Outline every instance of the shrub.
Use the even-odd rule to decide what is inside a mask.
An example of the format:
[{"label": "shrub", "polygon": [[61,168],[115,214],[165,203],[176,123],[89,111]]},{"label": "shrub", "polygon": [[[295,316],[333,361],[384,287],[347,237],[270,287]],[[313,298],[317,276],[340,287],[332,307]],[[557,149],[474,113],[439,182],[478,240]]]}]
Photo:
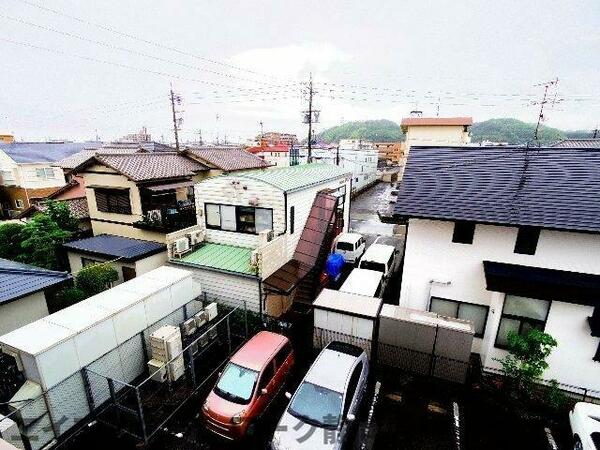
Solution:
[{"label": "shrub", "polygon": [[3,258],[11,260],[16,260],[22,251],[21,244],[22,239],[21,234],[25,225],[17,223],[8,223],[0,225],[0,258]]},{"label": "shrub", "polygon": [[81,269],[75,277],[75,284],[76,288],[84,292],[88,297],[99,293],[110,287],[112,283],[118,280],[118,271],[109,263],[100,263],[87,266]]},{"label": "shrub", "polygon": [[72,286],[63,289],[57,292],[53,300],[53,310],[59,310],[71,306],[83,300],[89,296],[82,290]]}]

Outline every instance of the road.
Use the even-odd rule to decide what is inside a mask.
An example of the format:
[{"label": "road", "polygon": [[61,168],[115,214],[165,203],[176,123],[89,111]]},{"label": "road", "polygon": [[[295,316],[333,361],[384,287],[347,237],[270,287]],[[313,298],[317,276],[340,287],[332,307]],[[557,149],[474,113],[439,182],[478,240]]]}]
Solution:
[{"label": "road", "polygon": [[379,235],[384,236],[394,236],[396,227],[396,234],[404,234],[398,233],[397,226],[393,224],[386,224],[381,222],[377,213],[380,210],[385,210],[390,207],[388,194],[390,189],[389,183],[379,183],[368,189],[352,200],[351,209],[350,230],[366,235],[375,236]]}]

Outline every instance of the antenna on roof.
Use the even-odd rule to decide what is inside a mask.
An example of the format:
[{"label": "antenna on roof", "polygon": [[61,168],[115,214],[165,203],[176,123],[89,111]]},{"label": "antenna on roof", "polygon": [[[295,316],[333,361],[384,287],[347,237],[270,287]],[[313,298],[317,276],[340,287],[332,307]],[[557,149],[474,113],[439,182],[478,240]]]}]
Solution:
[{"label": "antenna on roof", "polygon": [[[557,101],[556,97],[557,93],[558,77],[556,78],[557,79],[542,83],[540,83],[533,86],[543,86],[544,88],[543,96],[541,102],[534,102],[531,104],[535,105],[539,104],[540,106],[537,123],[534,134],[534,140],[539,142],[539,130],[542,122],[546,119],[544,115],[544,106],[551,100],[548,100],[549,89],[553,86],[555,90],[554,97],[552,101],[552,107]],[[561,99],[557,100],[561,102]]]}]

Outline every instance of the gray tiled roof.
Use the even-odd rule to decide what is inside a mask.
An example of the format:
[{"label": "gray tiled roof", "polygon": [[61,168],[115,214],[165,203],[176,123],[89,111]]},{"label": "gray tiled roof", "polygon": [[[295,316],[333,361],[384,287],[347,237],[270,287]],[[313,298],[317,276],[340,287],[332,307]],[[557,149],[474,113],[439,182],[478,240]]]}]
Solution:
[{"label": "gray tiled roof", "polygon": [[92,149],[100,147],[101,143],[97,142],[71,143],[55,143],[33,142],[15,142],[8,144],[0,144],[0,149],[7,153],[16,163],[38,163],[59,161],[85,149]]},{"label": "gray tiled roof", "polygon": [[58,161],[55,164],[64,169],[72,169],[80,165],[97,154],[101,153],[104,154],[128,154],[142,151],[141,149],[121,148],[100,148],[102,149],[83,150]]},{"label": "gray tiled roof", "polygon": [[108,258],[112,259],[121,258],[126,261],[135,261],[162,252],[166,250],[166,245],[155,242],[142,240],[112,235],[101,234],[93,237],[70,242],[63,245],[64,248],[80,253]]},{"label": "gray tiled roof", "polygon": [[181,154],[168,152],[157,152],[153,153],[111,154],[97,154],[94,159],[112,168],[133,181],[146,181],[176,178],[181,178],[190,177],[200,171],[208,170],[208,167],[188,157]]},{"label": "gray tiled roof", "polygon": [[269,166],[269,164],[259,157],[248,152],[241,148],[221,147],[207,147],[203,148],[190,148],[185,150],[191,155],[219,169],[226,171],[234,171],[247,169],[262,168]]},{"label": "gray tiled roof", "polygon": [[0,304],[10,302],[39,291],[51,286],[64,282],[72,278],[70,274],[40,268],[33,266],[0,258],[0,297]]},{"label": "gray tiled roof", "polygon": [[596,149],[600,149],[600,138],[590,138],[586,139],[564,139],[557,142],[551,145],[551,147],[558,148],[581,148]]},{"label": "gray tiled roof", "polygon": [[470,221],[501,224],[537,226],[558,229],[600,232],[600,152],[586,149],[525,148],[513,147],[442,147],[420,148],[412,148],[408,159],[395,208],[395,216]]}]

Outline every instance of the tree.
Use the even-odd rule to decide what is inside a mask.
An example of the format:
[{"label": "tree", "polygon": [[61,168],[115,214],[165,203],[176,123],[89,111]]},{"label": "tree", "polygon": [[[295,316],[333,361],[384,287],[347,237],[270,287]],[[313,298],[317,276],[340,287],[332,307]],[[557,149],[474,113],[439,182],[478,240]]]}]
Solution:
[{"label": "tree", "polygon": [[66,262],[59,255],[60,246],[72,238],[73,232],[61,228],[55,220],[48,213],[41,213],[36,215],[24,226],[20,235],[22,239],[21,244],[21,251],[16,259],[22,262],[53,270],[60,270],[66,268]]},{"label": "tree", "polygon": [[23,229],[24,225],[19,223],[8,223],[0,225],[0,258],[12,260],[16,260],[21,252],[21,243],[22,239],[20,235]]},{"label": "tree", "polygon": [[118,271],[109,263],[100,263],[87,266],[80,270],[75,277],[75,287],[84,292],[88,297],[99,293],[110,287],[112,283],[118,280]]},{"label": "tree", "polygon": [[60,201],[50,200],[45,204],[47,208],[45,212],[61,229],[74,233],[74,234],[79,232],[79,225],[78,221],[71,213],[66,203]]},{"label": "tree", "polygon": [[365,121],[358,121],[345,123],[341,125],[329,128],[318,134],[318,139],[322,140],[327,143],[333,143],[337,142],[341,139],[360,139],[378,142],[395,142],[404,140],[404,135],[401,130],[399,124],[395,122],[387,120],[367,120]]},{"label": "tree", "polygon": [[509,353],[503,360],[497,360],[501,363],[504,372],[512,381],[516,389],[516,394],[528,392],[535,381],[541,378],[548,365],[546,360],[551,353],[553,348],[557,346],[557,341],[550,335],[539,330],[533,329],[523,336],[513,332],[509,332],[508,337],[508,349]]}]

